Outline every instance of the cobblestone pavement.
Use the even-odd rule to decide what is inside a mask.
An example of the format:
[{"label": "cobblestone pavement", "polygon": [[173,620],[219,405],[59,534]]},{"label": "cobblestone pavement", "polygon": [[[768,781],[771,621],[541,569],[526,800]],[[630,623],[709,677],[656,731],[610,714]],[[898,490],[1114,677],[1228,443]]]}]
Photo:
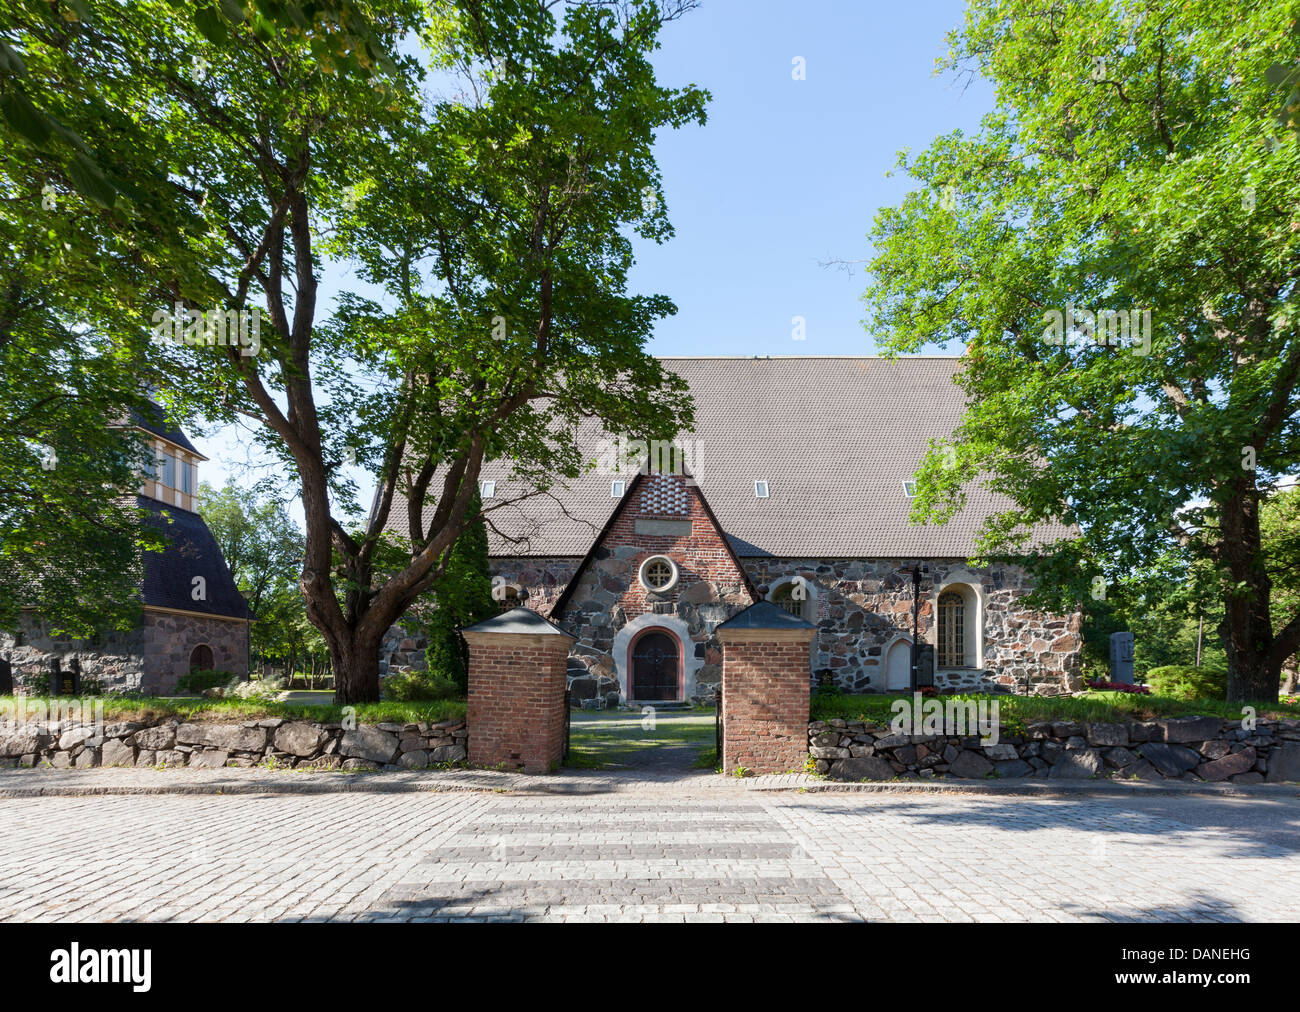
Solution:
[{"label": "cobblestone pavement", "polygon": [[1300,894],[1292,887],[1300,838],[1300,801],[1294,797],[1218,798],[1200,795],[1010,796],[723,792],[688,794],[631,790],[593,795],[529,795],[461,792],[51,797],[0,799],[0,920],[361,920],[670,920],[682,921],[814,920],[965,921],[1172,920],[1300,920]]}]

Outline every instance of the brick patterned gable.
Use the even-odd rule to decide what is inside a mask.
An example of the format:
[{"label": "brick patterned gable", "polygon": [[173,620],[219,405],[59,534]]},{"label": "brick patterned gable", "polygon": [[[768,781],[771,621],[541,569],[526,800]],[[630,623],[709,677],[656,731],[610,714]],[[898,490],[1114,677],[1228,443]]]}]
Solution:
[{"label": "brick patterned gable", "polygon": [[[558,620],[582,584],[592,584],[587,591],[601,590],[614,595],[627,620],[654,610],[655,604],[680,599],[690,601],[702,592],[701,585],[741,587],[753,602],[760,598],[699,489],[686,474],[638,474],[552,609],[551,617]],[[678,566],[678,583],[666,593],[650,593],[637,578],[643,561],[655,555],[665,555]]]}]

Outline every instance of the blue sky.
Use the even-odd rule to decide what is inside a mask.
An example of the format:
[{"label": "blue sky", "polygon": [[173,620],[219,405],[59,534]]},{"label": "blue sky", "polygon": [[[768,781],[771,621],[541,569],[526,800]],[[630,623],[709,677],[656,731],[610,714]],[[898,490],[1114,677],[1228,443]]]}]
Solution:
[{"label": "blue sky", "polygon": [[[634,291],[665,293],[677,303],[678,315],[659,322],[649,350],[655,354],[845,355],[875,353],[874,344],[863,328],[864,266],[856,263],[849,270],[818,266],[827,259],[860,260],[870,254],[866,234],[878,208],[897,203],[910,186],[906,176],[885,177],[901,148],[921,151],[938,135],[960,127],[972,131],[993,103],[988,84],[934,75],[935,60],[946,50],[944,35],[961,21],[963,4],[955,0],[894,4],[863,0],[704,0],[701,8],[667,26],[655,62],[663,84],[704,86],[712,93],[707,125],[666,132],[656,142],[668,208],[677,236],[663,246],[638,240],[638,263],[631,276]],[[212,460],[201,469],[202,480],[219,486],[249,460],[247,442],[219,429],[193,441]],[[354,283],[346,272],[330,270],[324,280],[326,299]],[[792,338],[792,317],[806,320],[805,340]],[[805,80],[792,78],[793,60],[803,58]],[[368,500],[373,482],[357,473]]]},{"label": "blue sky", "polygon": [[[849,271],[818,266],[827,259],[860,260],[869,254],[866,234],[878,208],[898,203],[909,187],[905,175],[884,178],[902,147],[920,151],[938,135],[959,127],[972,131],[992,104],[992,91],[982,80],[966,89],[950,75],[934,77],[935,59],[945,51],[944,33],[959,24],[964,5],[953,0],[900,4],[822,0],[706,0],[703,6],[667,28],[656,66],[664,83],[697,83],[713,93],[707,126],[666,133],[657,144],[669,211],[678,235],[664,247],[644,243],[632,281],[639,289],[665,292],[678,304],[678,316],[659,323],[651,349],[654,354],[871,354],[876,348],[862,326],[865,279],[861,263]],[[793,316],[806,319],[806,340],[796,342],[791,335]],[[792,59],[806,60],[806,80],[792,80]]]}]

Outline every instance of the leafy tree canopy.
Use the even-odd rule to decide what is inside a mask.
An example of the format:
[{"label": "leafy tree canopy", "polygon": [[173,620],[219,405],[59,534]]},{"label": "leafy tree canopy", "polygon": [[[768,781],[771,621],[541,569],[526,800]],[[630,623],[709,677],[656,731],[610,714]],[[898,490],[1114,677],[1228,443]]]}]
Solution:
[{"label": "leafy tree canopy", "polygon": [[[1294,401],[1300,373],[1300,136],[1279,124],[1278,64],[1293,65],[1300,55],[1294,3],[1273,0],[1231,4],[1089,0],[1063,5],[1045,0],[973,0],[943,65],[987,77],[996,87],[996,107],[973,137],[957,132],[899,163],[922,185],[897,207],[884,209],[874,222],[868,321],[884,348],[898,353],[959,340],[966,345],[960,380],[970,403],[950,454],[936,447],[921,468],[914,517],[943,521],[962,503],[962,487],[981,476],[1015,503],[988,524],[982,544],[988,553],[1029,553],[1043,590],[1059,607],[1083,599],[1097,576],[1112,585],[1139,572],[1168,574],[1162,558],[1224,604],[1220,630],[1230,663],[1230,698],[1276,698],[1279,666],[1300,644],[1300,613],[1275,618],[1260,526],[1261,503],[1278,477],[1300,470],[1300,432]],[[1042,549],[1028,531],[1056,517],[1079,532]]]},{"label": "leafy tree canopy", "polygon": [[[99,256],[136,265],[137,283],[105,282],[130,326],[160,338],[152,345],[174,406],[218,421],[253,420],[260,442],[297,482],[307,521],[301,584],[308,616],[330,646],[340,703],[377,698],[377,648],[386,629],[435,581],[460,530],[464,529],[483,460],[508,456],[538,485],[586,467],[573,437],[580,422],[593,416],[613,430],[670,438],[691,418],[685,386],[643,351],[653,322],[674,308],[664,296],[627,293],[631,229],[659,240],[670,235],[652,146],[655,130],[704,120],[705,92],[659,85],[649,60],[663,25],[694,5],[690,0],[477,0],[340,4],[222,3],[201,13],[160,0],[63,6],[36,0],[3,0],[4,94],[22,92],[53,127],[47,133],[5,106],[0,141],[102,238]],[[352,260],[389,294],[384,305],[348,296],[334,309],[317,304],[322,266],[329,258]],[[379,496],[368,512],[341,465],[354,460],[378,476]],[[444,98],[428,90],[420,50],[439,76],[464,82],[460,94]],[[253,317],[232,341],[225,312]],[[37,219],[30,190],[17,212]],[[94,167],[105,185],[86,185]]]}]

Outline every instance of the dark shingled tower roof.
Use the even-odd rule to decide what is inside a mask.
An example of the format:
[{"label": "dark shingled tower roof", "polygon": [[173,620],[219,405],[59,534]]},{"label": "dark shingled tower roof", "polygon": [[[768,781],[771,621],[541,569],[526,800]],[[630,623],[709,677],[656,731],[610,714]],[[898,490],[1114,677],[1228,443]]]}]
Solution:
[{"label": "dark shingled tower roof", "polygon": [[149,402],[144,412],[132,411],[132,423],[142,429],[173,443],[203,459],[208,460],[192,444],[180,427],[169,422],[162,407],[154,402]]},{"label": "dark shingled tower roof", "polygon": [[[144,552],[143,601],[145,605],[242,619],[253,617],[248,604],[237,588],[214,537],[200,515],[145,497],[137,497],[137,505],[152,514],[145,522],[160,531],[170,542],[162,553]],[[194,600],[192,596],[195,576],[202,576],[206,585],[206,600]],[[164,512],[171,518],[169,524]]]}]

